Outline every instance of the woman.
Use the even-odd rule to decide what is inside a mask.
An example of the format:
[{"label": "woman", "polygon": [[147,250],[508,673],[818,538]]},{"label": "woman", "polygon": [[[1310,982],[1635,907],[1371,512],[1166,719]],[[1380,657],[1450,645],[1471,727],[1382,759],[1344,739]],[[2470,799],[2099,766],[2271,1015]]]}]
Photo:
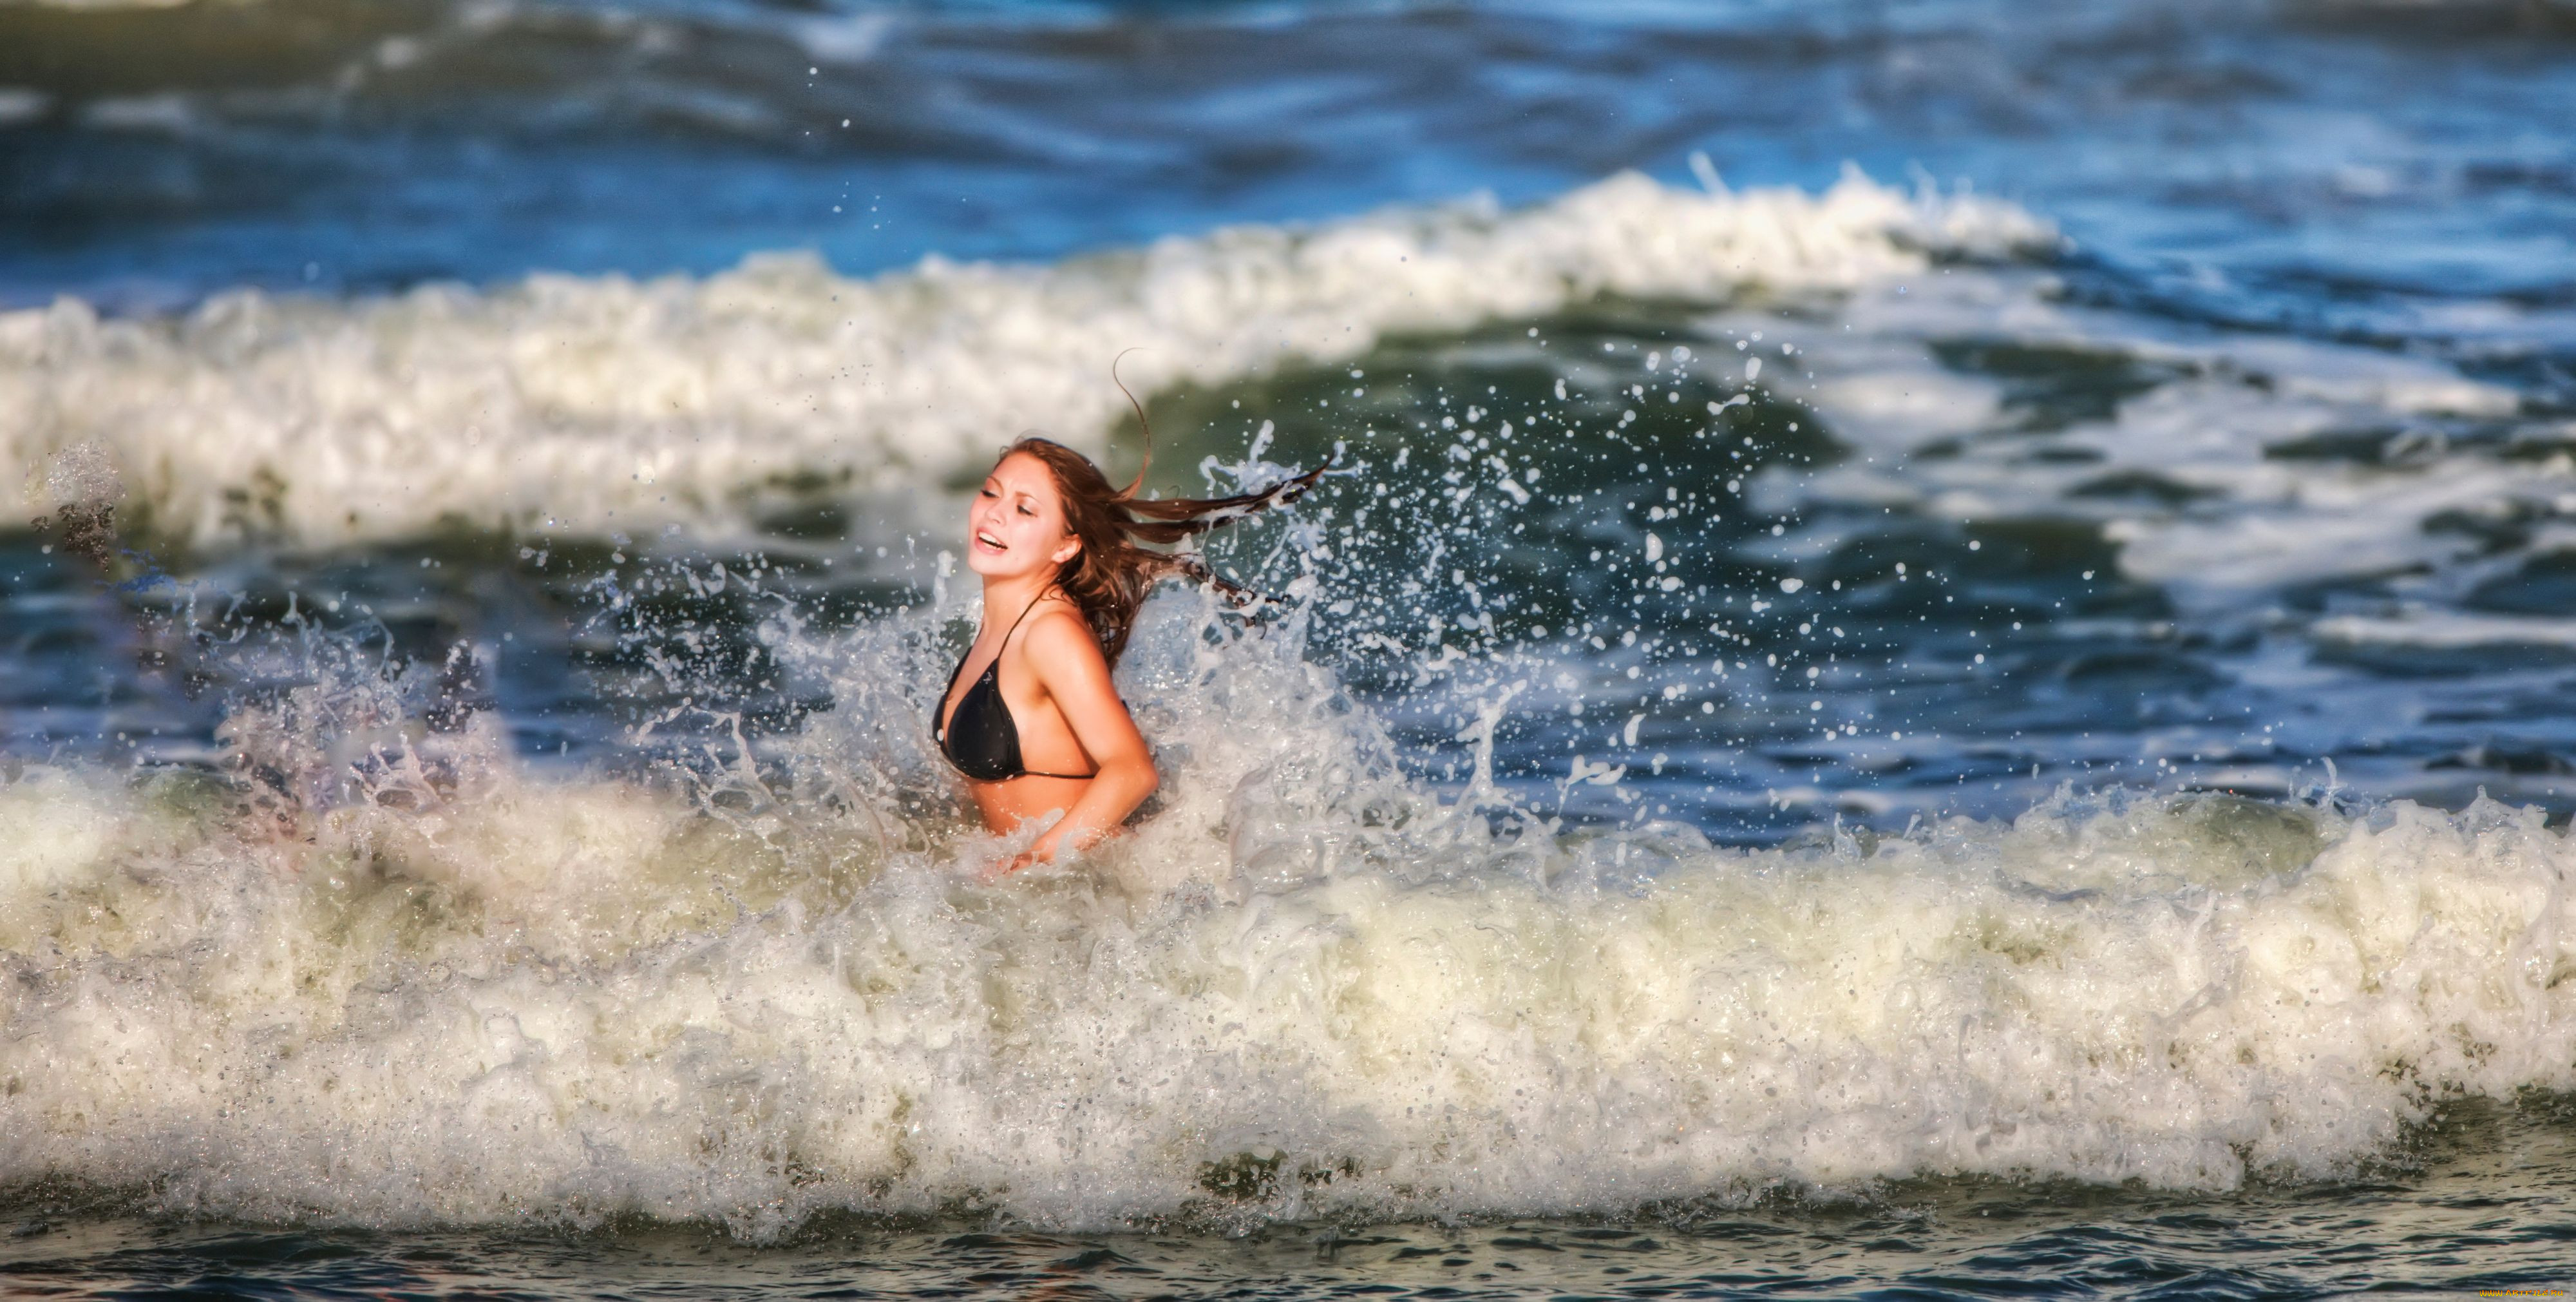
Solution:
[{"label": "woman", "polygon": [[1159,784],[1150,753],[1110,679],[1143,599],[1161,578],[1183,576],[1219,583],[1196,558],[1148,549],[1139,543],[1172,543],[1304,493],[1325,466],[1263,492],[1219,499],[1138,499],[1143,473],[1124,490],[1114,489],[1087,457],[1048,439],[1028,435],[1007,448],[982,485],[968,516],[967,564],[983,581],[983,622],[952,676],[932,722],[941,751],[964,776],[988,830],[1006,833],[1047,814],[1063,812],[1004,872],[1089,846],[1114,833]]}]

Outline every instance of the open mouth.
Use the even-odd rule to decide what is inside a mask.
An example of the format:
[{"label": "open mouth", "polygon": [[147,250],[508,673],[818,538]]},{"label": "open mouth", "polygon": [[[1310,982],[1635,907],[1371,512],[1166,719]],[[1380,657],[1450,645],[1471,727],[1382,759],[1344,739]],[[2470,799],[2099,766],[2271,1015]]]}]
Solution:
[{"label": "open mouth", "polygon": [[1007,546],[995,536],[986,531],[977,531],[974,536],[977,543],[995,551],[1007,551]]}]

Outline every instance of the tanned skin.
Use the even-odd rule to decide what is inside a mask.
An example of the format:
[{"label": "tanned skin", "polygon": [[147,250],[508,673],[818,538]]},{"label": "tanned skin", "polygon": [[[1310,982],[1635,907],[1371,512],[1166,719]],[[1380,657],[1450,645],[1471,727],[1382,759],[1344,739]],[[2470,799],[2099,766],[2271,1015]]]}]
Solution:
[{"label": "tanned skin", "polygon": [[983,580],[984,622],[940,711],[943,731],[958,702],[998,654],[1002,697],[1016,726],[1024,765],[1057,774],[1095,769],[1091,778],[1048,777],[1034,773],[998,782],[969,781],[968,785],[988,830],[1008,834],[1031,820],[1061,811],[1065,814],[1001,870],[1005,873],[1091,846],[1114,834],[1159,784],[1146,743],[1112,683],[1109,663],[1078,607],[1054,583],[1062,565],[1079,553],[1082,544],[1068,529],[1059,488],[1045,463],[1024,453],[1003,459],[985,480],[968,513],[967,566]]}]

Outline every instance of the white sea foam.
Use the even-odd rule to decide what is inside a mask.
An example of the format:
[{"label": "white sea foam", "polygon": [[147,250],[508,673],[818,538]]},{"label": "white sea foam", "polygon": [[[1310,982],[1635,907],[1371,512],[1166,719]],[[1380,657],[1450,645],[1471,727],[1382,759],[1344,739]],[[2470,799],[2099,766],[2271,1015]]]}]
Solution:
[{"label": "white sea foam", "polygon": [[2483,647],[2535,647],[2576,648],[2576,620],[2532,617],[2476,616],[2442,612],[2418,612],[2411,618],[2340,616],[2318,620],[2309,627],[2311,635],[2333,641],[2453,650]]},{"label": "white sea foam", "polygon": [[40,91],[17,87],[0,86],[0,128],[5,128],[37,119],[47,111],[51,103],[51,97]]},{"label": "white sea foam", "polygon": [[178,319],[106,320],[76,300],[0,316],[0,451],[9,485],[64,446],[93,441],[108,450],[160,530],[204,544],[266,534],[315,543],[418,533],[451,520],[492,528],[556,521],[595,531],[672,519],[723,528],[782,484],[911,491],[975,464],[1024,428],[1043,427],[1095,449],[1122,405],[1106,374],[1112,355],[1139,346],[1124,372],[1141,389],[1246,378],[1289,358],[1347,358],[1391,330],[1453,328],[1500,316],[1542,313],[1603,292],[1717,299],[1752,284],[1831,290],[1922,272],[1927,250],[1996,254],[2051,238],[2044,224],[1999,201],[1905,195],[1853,175],[1820,195],[1771,190],[1707,196],[1625,174],[1519,212],[1479,203],[1381,213],[1302,229],[1248,226],[1050,266],[963,265],[935,258],[910,271],[862,281],[835,276],[810,255],[763,256],[708,280],[541,277],[485,292],[438,286],[355,305],[238,291]]},{"label": "white sea foam", "polygon": [[[2455,817],[2397,803],[2364,816],[2222,799],[2054,800],[2010,824],[1951,821],[1904,839],[1803,851],[1729,852],[1673,827],[1584,835],[1439,799],[1396,774],[1375,724],[1299,658],[1292,633],[1209,640],[1204,608],[1170,595],[1153,606],[1124,680],[1171,777],[1157,816],[1092,866],[983,886],[968,871],[997,847],[954,832],[918,735],[927,624],[899,619],[795,652],[804,671],[837,680],[841,708],[761,771],[722,771],[707,802],[601,779],[537,778],[468,736],[392,805],[346,783],[248,816],[224,787],[36,767],[1,788],[0,1181],[54,1175],[147,1189],[173,1207],[393,1223],[589,1219],[630,1211],[772,1233],[817,1209],[985,1206],[1047,1224],[1097,1224],[1248,1199],[1249,1210],[1564,1211],[1955,1171],[2224,1189],[2258,1170],[2325,1176],[2371,1157],[2443,1096],[2576,1086],[2576,850],[2531,814],[2483,804]],[[350,750],[318,732],[284,748],[273,734],[384,723],[365,702],[247,728],[269,768]]]},{"label": "white sea foam", "polygon": [[[2454,364],[2366,347],[2190,329],[2138,315],[2069,305],[2053,272],[2004,269],[1865,288],[1847,299],[1831,329],[1798,328],[1738,311],[1704,318],[1704,331],[1742,335],[1765,325],[1794,341],[1801,371],[1777,381],[1780,395],[1811,402],[1855,457],[1817,474],[1775,466],[1749,488],[1758,509],[1788,515],[1819,505],[1910,507],[1969,529],[1986,520],[2075,517],[2099,521],[2127,576],[2156,584],[2190,611],[2245,610],[2296,584],[2391,578],[2423,598],[2457,597],[2461,576],[2487,545],[2463,531],[2423,528],[2434,517],[2550,520],[2576,492],[2576,463],[2565,457],[2510,460],[2474,446],[2452,447],[2443,431],[2519,421],[2521,400],[2510,387],[2466,375]],[[2105,414],[2038,410],[2005,378],[1941,357],[1939,349],[1964,345],[2063,353],[2054,377],[2078,381],[2087,368],[2128,367],[2136,385]],[[2284,452],[2321,439],[2384,444],[2382,457]]]}]

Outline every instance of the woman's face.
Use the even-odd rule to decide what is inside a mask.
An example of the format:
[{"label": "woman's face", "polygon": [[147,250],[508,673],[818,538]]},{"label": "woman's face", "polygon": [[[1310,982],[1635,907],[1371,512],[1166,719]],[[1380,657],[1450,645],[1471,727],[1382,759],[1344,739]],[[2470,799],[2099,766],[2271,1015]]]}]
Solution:
[{"label": "woman's face", "polygon": [[1015,577],[1040,570],[1052,570],[1079,552],[1079,542],[1068,533],[1061,496],[1051,471],[1033,455],[1018,453],[1005,457],[985,479],[970,507],[968,522],[967,564],[973,572],[993,578]]}]

